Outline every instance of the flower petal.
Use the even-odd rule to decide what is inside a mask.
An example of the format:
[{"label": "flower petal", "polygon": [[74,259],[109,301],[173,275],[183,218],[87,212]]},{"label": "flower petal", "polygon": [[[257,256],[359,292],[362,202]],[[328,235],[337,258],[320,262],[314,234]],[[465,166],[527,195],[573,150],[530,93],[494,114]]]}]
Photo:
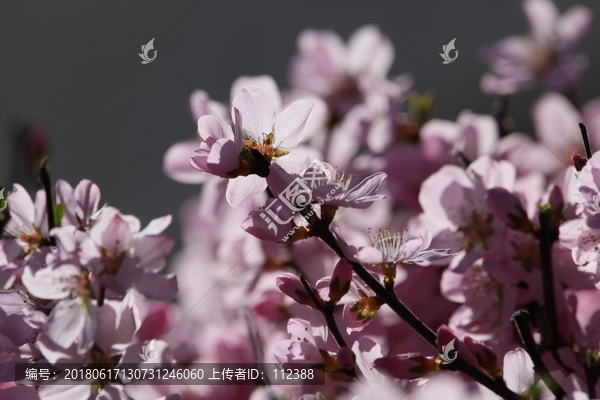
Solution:
[{"label": "flower petal", "polygon": [[513,391],[520,394],[526,391],[534,384],[535,380],[533,367],[533,362],[525,350],[520,348],[518,349],[507,353],[504,358],[504,365],[503,372],[507,387]]},{"label": "flower petal", "polygon": [[25,267],[22,277],[23,283],[29,292],[34,296],[43,299],[63,299],[69,297],[76,286],[76,280],[73,276],[77,277],[81,270],[75,265],[64,264],[57,267],[48,267],[40,269],[34,274],[29,266]]},{"label": "flower petal", "polygon": [[270,75],[262,75],[253,77],[247,76],[241,76],[234,81],[231,88],[230,99],[234,99],[236,95],[240,93],[242,88],[249,85],[260,87],[269,91],[272,95],[276,111],[279,111],[282,107],[281,95],[276,82]]},{"label": "flower petal", "polygon": [[96,211],[98,207],[100,200],[101,193],[99,187],[94,183],[88,179],[84,179],[79,183],[75,189],[75,198],[79,207],[83,213],[82,218],[86,219]]},{"label": "flower petal", "polygon": [[555,24],[559,16],[559,11],[552,1],[548,0],[525,0],[522,5],[524,11],[528,20],[531,30],[531,35],[539,44],[550,44],[549,42],[552,38]]},{"label": "flower petal", "polygon": [[234,140],[233,132],[230,126],[217,117],[210,115],[206,115],[198,119],[198,135],[201,140],[206,141],[213,143],[219,139],[225,139]]},{"label": "flower petal", "polygon": [[348,40],[349,60],[349,72],[353,75],[364,73],[377,76],[382,78],[386,76],[394,60],[394,48],[392,43],[388,37],[383,34],[375,25],[368,25],[360,28],[354,32]]},{"label": "flower petal", "polygon": [[383,256],[381,252],[373,247],[369,246],[361,248],[355,256],[360,262],[370,264],[378,264],[383,262]]},{"label": "flower petal", "polygon": [[215,143],[213,144],[210,152],[206,160],[207,165],[211,173],[220,176],[225,177],[239,169],[240,164],[239,161],[239,152],[240,150],[236,143],[230,140],[224,139],[220,139]]},{"label": "flower petal", "polygon": [[254,195],[263,192],[267,187],[266,179],[255,175],[250,175],[248,176],[240,176],[234,179],[229,179],[226,194],[226,198],[229,204],[233,207],[237,207],[245,200]]},{"label": "flower petal", "polygon": [[132,228],[124,216],[115,209],[109,206],[104,212],[98,221],[90,230],[90,236],[96,245],[105,249],[114,254],[118,254],[129,249],[132,238]]},{"label": "flower petal", "polygon": [[275,137],[273,146],[276,148],[282,148],[287,149],[295,147],[302,139],[302,132],[305,126],[313,106],[313,103],[308,101],[298,100],[289,105],[285,110],[276,116],[274,127]]},{"label": "flower petal", "polygon": [[187,141],[176,143],[169,148],[165,154],[163,160],[163,172],[170,178],[180,183],[193,184],[202,183],[209,179],[210,175],[202,173],[191,167],[189,160],[193,152],[199,147],[200,143],[198,140],[191,140]]},{"label": "flower petal", "polygon": [[275,117],[276,111],[273,97],[267,89],[255,86],[244,86],[236,97],[232,100],[232,111],[238,109],[243,119],[243,129],[248,137],[257,142],[262,142],[264,134],[268,134],[272,132],[275,121]]},{"label": "flower petal", "polygon": [[8,227],[19,232],[30,232],[35,218],[35,211],[33,201],[23,186],[18,184],[14,184],[12,193],[9,195],[7,200],[10,211],[11,218],[9,222]]},{"label": "flower petal", "polygon": [[80,299],[61,300],[53,309],[45,326],[44,333],[56,344],[64,349],[68,348],[75,342],[82,332],[87,319],[86,314]]},{"label": "flower petal", "polygon": [[174,274],[164,275],[151,272],[145,272],[137,281],[133,283],[134,288],[151,300],[164,301],[172,299],[177,293],[177,279]]},{"label": "flower petal", "polygon": [[557,93],[547,93],[533,105],[532,116],[536,131],[539,137],[550,149],[555,154],[560,154],[567,148],[572,148],[574,143],[579,145],[581,140],[578,125],[580,121],[580,117],[578,112],[572,104],[563,96]]}]

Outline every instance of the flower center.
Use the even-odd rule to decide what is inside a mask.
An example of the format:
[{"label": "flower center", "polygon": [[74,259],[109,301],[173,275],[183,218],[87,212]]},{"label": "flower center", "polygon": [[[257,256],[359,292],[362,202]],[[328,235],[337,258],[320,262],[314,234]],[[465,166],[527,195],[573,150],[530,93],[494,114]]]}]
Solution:
[{"label": "flower center", "polygon": [[496,281],[480,264],[474,264],[467,270],[463,276],[461,288],[464,291],[467,302],[472,301],[477,301],[488,296],[492,293],[501,289],[500,285]]},{"label": "flower center", "polygon": [[487,250],[487,238],[495,232],[491,226],[493,219],[493,214],[483,214],[476,210],[472,210],[470,217],[470,221],[466,224],[459,227],[458,231],[464,235],[465,241],[463,244],[463,249],[469,252],[479,244],[481,244]]},{"label": "flower center", "polygon": [[353,305],[350,309],[351,312],[357,312],[356,319],[361,322],[365,323],[369,321],[375,317],[378,311],[383,303],[378,297],[369,297],[361,290],[359,290],[359,295],[361,298],[353,304]]},{"label": "flower center", "polygon": [[[380,251],[382,255],[384,263],[396,263],[402,248],[407,241],[408,229],[404,228],[402,231],[398,230],[391,231],[387,228],[377,230],[374,236],[372,236],[373,241],[371,244],[374,248]],[[369,228],[369,234],[372,232]]]},{"label": "flower center", "polygon": [[92,292],[91,285],[89,277],[89,271],[83,270],[81,276],[75,276],[72,278],[76,279],[76,293],[78,297],[86,301],[92,298]]},{"label": "flower center", "polygon": [[35,234],[29,234],[23,233],[19,235],[19,239],[25,243],[29,246],[31,250],[35,250],[41,246],[42,239],[41,235],[37,232],[33,233]]},{"label": "flower center", "polygon": [[116,275],[120,269],[126,257],[126,251],[121,252],[117,254],[113,254],[105,249],[100,247],[101,257],[101,261],[104,267],[101,274]]},{"label": "flower center", "polygon": [[268,159],[269,161],[274,158],[280,157],[289,153],[289,151],[278,149],[273,147],[274,139],[274,132],[272,132],[263,136],[262,142],[256,142],[252,140],[244,140],[244,146],[249,149],[254,149],[261,153],[264,157]]}]

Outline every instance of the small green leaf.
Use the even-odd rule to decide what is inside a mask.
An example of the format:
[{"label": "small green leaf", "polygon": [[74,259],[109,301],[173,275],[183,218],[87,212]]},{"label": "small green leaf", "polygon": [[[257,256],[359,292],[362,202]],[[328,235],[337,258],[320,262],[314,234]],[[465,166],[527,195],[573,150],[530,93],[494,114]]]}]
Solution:
[{"label": "small green leaf", "polygon": [[65,209],[63,205],[61,204],[57,204],[54,208],[54,225],[57,226],[61,226],[61,221],[65,214]]}]

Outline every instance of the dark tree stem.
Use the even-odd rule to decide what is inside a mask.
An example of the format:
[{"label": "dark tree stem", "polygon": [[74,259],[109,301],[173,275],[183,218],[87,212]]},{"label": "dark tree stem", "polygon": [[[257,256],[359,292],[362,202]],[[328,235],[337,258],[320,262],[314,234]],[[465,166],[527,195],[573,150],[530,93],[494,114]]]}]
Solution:
[{"label": "dark tree stem", "polygon": [[347,347],[346,343],[338,328],[332,313],[322,302],[319,298],[317,298],[311,286],[304,276],[301,275],[300,278],[301,282],[314,304],[317,309],[325,316],[328,327],[332,334],[339,347]]},{"label": "dark tree stem", "polygon": [[556,381],[552,376],[543,361],[538,351],[537,346],[533,337],[530,326],[530,313],[524,310],[518,310],[513,316],[513,320],[525,349],[530,356],[534,365],[534,370],[546,385],[552,392],[556,396],[557,400],[561,400],[566,394],[564,390]]},{"label": "dark tree stem", "polygon": [[588,392],[590,399],[595,398],[596,398],[596,390],[595,385],[598,378],[597,374],[590,370],[588,366],[586,366],[585,369],[586,380],[588,389]]},{"label": "dark tree stem", "polygon": [[[53,201],[51,181],[49,173],[47,167],[48,157],[44,157],[40,163],[40,167],[39,178],[41,182],[45,192],[46,202],[46,207],[48,223],[48,233],[55,227],[54,216]],[[54,246],[56,245],[55,239],[50,236],[49,239],[51,245]]]},{"label": "dark tree stem", "polygon": [[[298,267],[294,266],[299,275],[300,281],[317,309],[324,315],[329,330],[337,343],[339,348],[348,347],[338,327],[333,314],[333,309],[327,305],[324,304],[315,294],[312,287],[303,275]],[[351,369],[346,371],[355,379],[360,373],[356,365]]]},{"label": "dark tree stem", "polygon": [[543,287],[544,301],[550,328],[547,333],[547,339],[548,345],[552,348],[556,348],[560,346],[561,340],[558,323],[554,283],[554,277],[552,261],[552,250],[553,244],[558,238],[558,233],[554,226],[552,213],[551,209],[540,211],[539,216],[540,227],[538,234],[540,257]]},{"label": "dark tree stem", "polygon": [[592,156],[592,152],[589,140],[588,132],[587,131],[587,127],[582,123],[578,123],[580,129],[584,147],[585,151],[586,157],[589,160]]},{"label": "dark tree stem", "polygon": [[507,118],[509,107],[510,96],[506,95],[498,98],[494,105],[494,115],[499,129],[499,133],[500,137],[505,137],[510,133],[510,129],[507,123]]},{"label": "dark tree stem", "polygon": [[588,351],[586,363],[584,365],[586,379],[588,390],[589,399],[596,398],[596,389],[595,385],[598,380],[600,371],[599,370],[594,353]]},{"label": "dark tree stem", "polygon": [[[364,282],[373,291],[399,316],[428,343],[437,350],[437,336],[435,332],[422,321],[402,302],[398,299],[396,295],[388,290],[376,279],[359,263],[348,259],[333,235],[326,225],[313,213],[308,217],[310,210],[310,206],[302,212],[304,214],[313,229],[314,236],[318,237],[326,243],[338,256],[347,260],[351,265],[354,271]],[[513,392],[504,385],[497,382],[460,356],[458,356],[449,369],[460,371],[464,373],[495,393],[503,398],[511,400],[524,400],[523,397]]]},{"label": "dark tree stem", "polygon": [[104,303],[106,291],[106,288],[103,284],[100,288],[100,291],[99,296],[97,302],[98,302],[98,306],[102,306]]}]

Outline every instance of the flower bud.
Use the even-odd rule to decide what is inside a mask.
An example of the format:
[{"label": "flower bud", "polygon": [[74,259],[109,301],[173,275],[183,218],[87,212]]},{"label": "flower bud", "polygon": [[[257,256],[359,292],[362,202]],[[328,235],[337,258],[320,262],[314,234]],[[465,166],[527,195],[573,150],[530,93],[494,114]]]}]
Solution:
[{"label": "flower bud", "polygon": [[332,276],[331,276],[329,288],[330,288],[329,293],[330,301],[335,304],[349,291],[352,278],[352,267],[349,262],[345,258],[341,258],[335,267]]},{"label": "flower bud", "polygon": [[[296,275],[289,273],[284,273],[276,278],[276,284],[280,291],[294,300],[300,304],[307,305],[313,308],[316,307],[310,295],[306,291],[299,277]],[[318,295],[315,291],[315,296],[319,296]]]},{"label": "flower bud", "polygon": [[587,163],[587,159],[586,158],[575,153],[572,154],[571,160],[577,171],[581,171],[586,164]]},{"label": "flower bud", "polygon": [[[447,325],[443,324],[438,328],[437,333],[437,343],[438,351],[443,352],[446,345],[452,341],[457,339],[454,333]],[[456,344],[455,348],[457,352],[460,345]]]}]

